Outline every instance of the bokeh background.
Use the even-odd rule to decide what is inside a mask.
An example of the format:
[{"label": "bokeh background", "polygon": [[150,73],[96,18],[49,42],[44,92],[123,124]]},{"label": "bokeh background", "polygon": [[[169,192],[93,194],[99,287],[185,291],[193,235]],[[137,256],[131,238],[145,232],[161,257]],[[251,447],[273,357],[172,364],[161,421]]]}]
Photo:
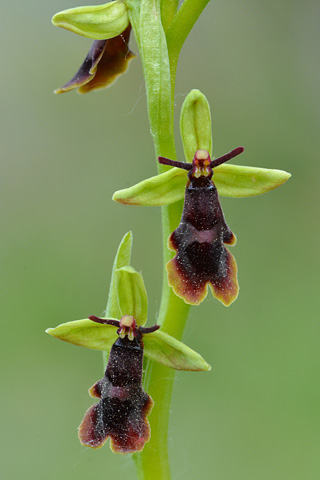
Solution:
[{"label": "bokeh background", "polygon": [[[319,255],[317,241],[319,234],[319,24],[320,4],[314,0],[297,1],[219,0],[210,3],[184,46],[179,65],[176,98],[177,117],[186,94],[193,88],[200,88],[210,100],[214,126],[214,156],[244,144],[247,152],[236,163],[284,169],[294,174],[289,183],[265,196],[247,199],[221,199],[227,220],[239,240],[233,251],[238,261],[241,293],[237,302],[227,309],[209,297],[200,307],[192,309],[185,335],[186,343],[200,352],[214,368],[210,373],[178,373],[173,397],[169,444],[173,479],[258,480],[315,480],[320,478],[320,390]],[[161,285],[160,209],[125,207],[111,202],[112,193],[155,173],[154,153],[146,115],[146,100],[139,58],[132,62],[128,74],[120,78],[111,89],[82,96],[74,93],[56,96],[51,92],[71,78],[89,50],[90,41],[49,25],[51,16],[57,11],[78,5],[76,0],[48,2],[19,0],[3,3],[1,15],[1,209],[1,451],[0,474],[4,480],[30,479],[67,480],[95,478],[136,478],[130,457],[114,456],[108,447],[95,451],[79,445],[76,429],[91,402],[86,389],[102,376],[101,353],[65,344],[44,334],[45,327],[103,312],[114,254],[125,231],[134,230],[133,266],[142,271],[148,288],[151,324],[157,319]],[[183,154],[177,127],[178,153]]]}]

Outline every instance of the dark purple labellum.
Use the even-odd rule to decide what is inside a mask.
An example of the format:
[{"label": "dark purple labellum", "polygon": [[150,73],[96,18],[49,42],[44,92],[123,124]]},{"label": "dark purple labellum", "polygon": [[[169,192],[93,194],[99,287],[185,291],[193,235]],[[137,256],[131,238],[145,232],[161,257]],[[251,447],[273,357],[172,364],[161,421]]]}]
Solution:
[{"label": "dark purple labellum", "polygon": [[[119,326],[118,332],[120,336],[112,346],[104,377],[91,387],[89,392],[92,397],[100,398],[99,402],[88,409],[79,428],[79,438],[82,444],[94,448],[98,448],[104,445],[109,436],[111,440],[110,447],[114,452],[129,453],[141,451],[150,437],[150,427],[147,418],[153,406],[153,401],[142,388],[143,346],[142,333],[134,334],[137,328],[133,317],[125,316],[119,322],[102,319],[90,317],[93,321]],[[129,336],[129,331],[125,332],[124,328],[132,328],[133,334]],[[156,331],[156,326],[144,330]],[[129,325],[131,318],[131,327]]]},{"label": "dark purple labellum", "polygon": [[204,150],[198,150],[195,154],[192,164],[188,163],[177,162],[160,157],[158,162],[188,170],[188,182],[186,188],[184,206],[181,220],[178,227],[169,238],[169,248],[176,252],[175,257],[167,263],[168,279],[169,284],[177,295],[184,299],[187,304],[198,304],[207,296],[207,284],[211,288],[213,295],[228,307],[237,297],[239,289],[237,278],[237,267],[235,259],[227,249],[224,244],[234,245],[237,239],[227,225],[223,214],[217,190],[212,180],[213,168],[243,152],[243,146],[238,148],[212,162],[208,152]]}]

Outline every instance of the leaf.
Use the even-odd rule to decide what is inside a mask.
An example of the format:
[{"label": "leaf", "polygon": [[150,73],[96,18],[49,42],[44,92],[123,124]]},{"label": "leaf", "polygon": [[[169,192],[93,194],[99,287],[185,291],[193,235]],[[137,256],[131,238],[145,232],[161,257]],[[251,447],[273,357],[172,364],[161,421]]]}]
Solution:
[{"label": "leaf", "polygon": [[65,323],[53,328],[48,328],[46,331],[49,335],[72,344],[96,350],[109,351],[111,347],[118,337],[117,330],[114,326],[98,324],[88,319],[83,319]]},{"label": "leaf", "polygon": [[285,183],[292,175],[284,170],[269,169],[253,167],[241,166],[229,164],[224,164],[214,168],[214,173],[213,180],[221,196],[236,197],[248,197],[263,194]]},{"label": "leaf", "polygon": [[116,286],[118,299],[118,303],[120,311],[120,316],[129,315],[135,318],[137,325],[143,325],[147,322],[148,303],[147,294],[142,275],[139,273],[132,267],[127,266],[120,269],[116,270]]},{"label": "leaf", "polygon": [[212,144],[211,121],[211,117],[209,104],[206,98],[199,90],[193,89],[186,97],[182,106],[180,118],[180,131],[183,144],[184,152],[187,162],[192,162],[195,152],[200,149],[208,151],[211,157]]},{"label": "leaf", "polygon": [[181,342],[167,334],[158,330],[154,332],[144,335],[143,339],[145,356],[166,366],[177,370],[198,371],[207,371],[211,370],[211,366],[204,360],[202,356]]},{"label": "leaf", "polygon": [[132,205],[159,206],[168,205],[176,202],[184,198],[184,194],[187,180],[187,171],[177,168],[173,168],[168,171],[140,182],[132,187],[115,192],[113,196],[113,200],[119,203]]},{"label": "leaf", "polygon": [[110,285],[107,305],[105,313],[105,318],[109,318],[111,317],[115,318],[120,319],[121,315],[120,309],[118,303],[118,298],[116,288],[116,270],[121,268],[125,266],[129,266],[131,261],[132,239],[133,241],[132,232],[130,231],[125,234],[121,241],[116,254],[113,266]]}]

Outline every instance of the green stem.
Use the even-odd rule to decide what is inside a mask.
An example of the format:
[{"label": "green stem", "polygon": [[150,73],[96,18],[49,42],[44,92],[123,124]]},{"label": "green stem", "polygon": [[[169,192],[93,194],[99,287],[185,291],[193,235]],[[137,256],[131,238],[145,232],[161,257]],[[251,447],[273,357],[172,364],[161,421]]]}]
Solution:
[{"label": "green stem", "polygon": [[[168,441],[168,432],[170,408],[173,385],[175,377],[175,371],[153,361],[147,361],[146,366],[144,386],[149,395],[154,399],[154,406],[151,414],[149,418],[151,429],[151,439],[145,446],[141,453],[134,456],[138,472],[139,479],[144,480],[170,480],[170,472],[167,445]],[[181,339],[186,323],[189,308],[190,307],[172,293],[168,295],[167,311],[162,310],[163,318],[162,330],[174,335],[176,338]]]},{"label": "green stem", "polygon": [[[155,403],[151,414],[149,418],[152,433],[150,441],[146,444],[143,451],[139,454],[134,456],[140,480],[170,480],[170,472],[167,447],[168,441],[168,431],[171,399],[175,375],[175,371],[155,362],[148,360],[146,366],[144,385],[147,392],[153,398]],[[167,260],[172,257],[167,247],[167,239],[169,235],[178,224],[181,217],[182,201],[162,209],[163,228],[164,256],[165,261],[164,268],[164,275],[161,304],[158,321],[162,325],[161,330],[181,340],[185,327],[190,306],[176,296],[168,285],[165,265]]]}]

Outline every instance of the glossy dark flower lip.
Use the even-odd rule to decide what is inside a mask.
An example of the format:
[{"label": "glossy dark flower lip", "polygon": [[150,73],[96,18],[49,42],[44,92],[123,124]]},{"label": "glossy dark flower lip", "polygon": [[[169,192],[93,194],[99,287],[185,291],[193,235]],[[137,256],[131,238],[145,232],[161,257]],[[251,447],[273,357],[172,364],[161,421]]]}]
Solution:
[{"label": "glossy dark flower lip", "polygon": [[104,377],[91,387],[89,392],[92,397],[99,398],[99,402],[88,409],[79,427],[79,438],[81,443],[92,448],[101,448],[110,436],[110,449],[116,453],[132,453],[141,451],[146,443],[150,438],[150,427],[147,417],[150,413],[154,403],[151,398],[142,388],[143,350],[142,331],[146,333],[157,330],[159,326],[147,328],[137,327],[135,320],[132,316],[124,316],[120,321],[103,319],[93,316],[89,318],[96,322],[117,327],[119,337],[112,346]]},{"label": "glossy dark flower lip", "polygon": [[188,303],[197,305],[203,301],[207,294],[207,285],[211,288],[213,296],[222,302],[226,306],[230,305],[238,296],[239,288],[237,277],[237,265],[234,257],[222,243],[219,237],[221,232],[216,237],[213,231],[206,236],[201,236],[198,231],[193,230],[192,227],[187,227],[183,232],[182,228],[174,231],[169,240],[169,248],[177,253],[175,257],[167,263],[168,281],[169,285],[173,288],[174,292]]},{"label": "glossy dark flower lip", "polygon": [[213,296],[227,306],[231,304],[238,296],[239,288],[237,277],[237,267],[235,259],[224,245],[235,245],[236,238],[226,223],[221,206],[217,190],[212,180],[213,168],[243,152],[243,147],[239,147],[212,162],[207,151],[199,149],[195,154],[192,164],[173,161],[160,157],[159,162],[168,165],[174,166],[188,170],[188,181],[185,192],[184,207],[179,227],[170,235],[167,246],[177,254],[167,264],[168,282],[178,296],[184,299],[186,303],[197,305],[203,301],[207,294],[207,285],[212,290]]},{"label": "glossy dark flower lip", "polygon": [[129,66],[130,61],[136,56],[131,52],[128,46],[131,29],[130,24],[123,33],[107,40],[94,40],[88,53],[83,63],[75,75],[63,86],[55,90],[55,93],[62,93],[77,89],[79,93],[86,93],[92,90],[104,88],[111,86],[121,74],[126,72]]}]

